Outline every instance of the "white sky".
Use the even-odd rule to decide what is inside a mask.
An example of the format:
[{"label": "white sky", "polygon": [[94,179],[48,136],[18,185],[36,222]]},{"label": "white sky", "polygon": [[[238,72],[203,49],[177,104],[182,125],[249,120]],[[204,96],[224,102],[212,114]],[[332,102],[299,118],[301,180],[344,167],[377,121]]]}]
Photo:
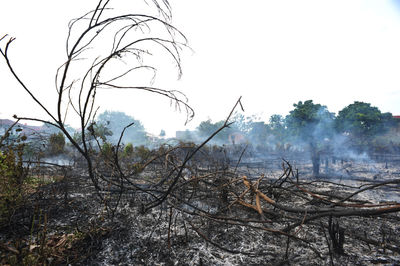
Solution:
[{"label": "white sky", "polygon": [[[293,103],[310,99],[327,106],[331,112],[337,112],[356,100],[368,102],[386,112],[400,115],[400,0],[387,0],[283,1],[251,0],[170,0],[173,14],[172,23],[186,35],[194,52],[187,50],[183,52],[183,78],[178,81],[173,78],[158,81],[168,89],[178,89],[185,93],[196,113],[195,119],[187,126],[193,128],[209,117],[214,121],[225,119],[237,98],[242,95],[246,116],[260,113],[265,121],[274,113],[285,115],[293,108]],[[55,71],[65,60],[65,43],[68,21],[95,7],[97,0],[39,1],[20,0],[16,1],[2,1],[0,12],[0,35],[8,34],[17,38],[10,49],[10,57],[19,75],[26,83],[51,110],[55,110],[56,95],[54,84]],[[138,93],[100,92],[97,99],[103,111],[107,109],[123,111],[141,121],[150,132],[158,134],[162,128],[172,137],[176,130],[184,130],[185,117],[171,107],[168,100]],[[9,118],[12,114],[45,117],[8,72],[4,60],[0,57],[0,117]],[[126,11],[135,12],[135,4],[142,0],[128,1],[114,0],[115,4],[126,5]],[[74,127],[77,121],[70,120]]]}]

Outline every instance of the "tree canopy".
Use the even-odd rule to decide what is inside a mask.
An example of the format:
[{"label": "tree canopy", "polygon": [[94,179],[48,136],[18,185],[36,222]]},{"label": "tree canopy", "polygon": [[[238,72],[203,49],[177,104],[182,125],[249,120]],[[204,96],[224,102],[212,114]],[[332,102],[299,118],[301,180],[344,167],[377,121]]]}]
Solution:
[{"label": "tree canopy", "polygon": [[[221,121],[213,123],[210,118],[209,120],[203,121],[202,121],[196,129],[198,133],[201,138],[206,138],[212,134],[216,131],[221,127],[223,126],[224,122],[225,121]],[[218,142],[227,143],[229,138],[229,134],[232,132],[232,128],[226,128],[220,132],[216,135],[212,141],[213,142]]]},{"label": "tree canopy", "polygon": [[371,139],[371,138],[380,134],[385,133],[388,127],[392,121],[392,117],[391,113],[382,113],[378,108],[373,106],[369,103],[355,101],[354,103],[347,106],[340,111],[335,121],[335,126],[338,132],[343,133],[347,133],[354,137],[359,139],[363,141]]},{"label": "tree canopy", "polygon": [[274,141],[280,145],[284,144],[286,142],[288,135],[286,121],[284,117],[281,115],[275,114],[270,117],[268,127],[269,125],[270,132],[273,137],[274,137]]},{"label": "tree canopy", "polygon": [[261,121],[257,122],[253,122],[249,125],[251,125],[249,132],[248,131],[247,136],[250,142],[257,145],[266,145],[267,143],[268,137],[271,133],[268,125]]},{"label": "tree canopy", "polygon": [[320,153],[325,145],[325,140],[331,138],[333,129],[334,114],[329,112],[326,106],[318,104],[314,104],[312,100],[306,100],[304,103],[300,101],[296,104],[292,105],[295,107],[286,118],[287,126],[291,134],[307,144],[310,149],[312,164],[313,162],[313,172],[315,176],[319,175],[320,157]]},{"label": "tree canopy", "polygon": [[126,114],[122,112],[114,111],[105,111],[98,116],[96,122],[96,128],[107,128],[112,134],[106,139],[115,145],[119,141],[120,135],[125,127],[132,123],[135,123],[130,127],[125,130],[122,142],[127,143],[129,142],[136,146],[146,144],[147,139],[145,129],[141,122]]},{"label": "tree canopy", "polygon": [[295,107],[289,114],[286,118],[286,124],[291,135],[298,137],[303,141],[308,142],[313,142],[327,138],[331,136],[333,128],[334,114],[328,111],[327,107],[320,104],[314,104],[312,100],[308,100],[304,102],[300,101],[296,104],[292,105]]}]

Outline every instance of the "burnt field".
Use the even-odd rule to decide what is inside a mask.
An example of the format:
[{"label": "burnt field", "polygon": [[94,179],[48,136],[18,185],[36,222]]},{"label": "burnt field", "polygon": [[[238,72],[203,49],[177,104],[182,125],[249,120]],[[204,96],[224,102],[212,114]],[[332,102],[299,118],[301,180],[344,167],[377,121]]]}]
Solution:
[{"label": "burnt field", "polygon": [[[385,77],[383,87],[373,80],[366,83],[377,87],[366,87],[358,82],[371,75],[353,75],[354,69],[368,70],[371,60],[358,60],[358,52],[332,61],[352,66],[351,58],[364,64],[361,68],[353,67],[342,78],[323,54],[337,51],[343,45],[314,49],[323,39],[318,32],[302,34],[297,32],[319,22],[325,15],[312,11],[319,16],[302,26],[303,15],[291,24],[300,26],[278,28],[281,23],[246,23],[243,13],[255,18],[261,17],[242,7],[230,20],[232,9],[213,10],[198,19],[185,11],[204,35],[200,37],[212,50],[198,53],[206,64],[192,71],[193,82],[176,86],[169,80],[175,72],[178,79],[182,76],[182,55],[193,51],[185,34],[172,24],[172,9],[168,0],[139,1],[128,6],[124,1],[112,8],[110,2],[100,0],[79,16],[75,12],[76,6],[68,2],[75,14],[66,28],[64,56],[55,72],[55,92],[47,91],[48,72],[42,66],[54,64],[44,60],[17,58],[10,51],[16,38],[7,34],[0,35],[0,55],[9,74],[5,84],[8,105],[3,108],[4,115],[13,119],[0,119],[0,265],[400,265],[400,177],[400,116],[382,112],[370,103],[358,101],[352,97],[361,95],[395,110],[396,85],[391,90]],[[35,34],[39,46],[32,50],[32,42],[27,42],[27,51],[52,60],[60,57],[50,52],[57,40],[53,28],[51,34],[25,22],[22,27]],[[269,68],[271,56],[260,57],[267,50],[279,55],[273,46],[263,45],[255,57],[248,55],[259,43],[250,29],[257,25],[272,42],[283,40],[285,50]],[[211,121],[211,116],[219,116],[232,96],[242,92],[250,96],[248,104],[261,115],[246,114],[240,96],[224,121]],[[268,120],[263,113],[285,110],[286,101],[297,95],[302,98],[310,94],[335,104],[337,114],[311,99],[296,102],[286,115],[272,114]],[[188,97],[178,89],[186,87],[192,91],[203,117],[209,117],[195,127],[187,125],[196,115]],[[167,112],[159,101],[143,94],[164,98],[185,118],[184,128]],[[46,25],[58,25],[52,16],[38,16],[36,11],[35,17],[24,16],[24,21],[37,21],[38,17],[46,18]],[[346,34],[329,21],[328,39],[337,40],[332,33]],[[376,48],[360,50],[381,55],[388,47]],[[13,93],[16,83],[31,102]],[[317,50],[317,63],[303,64]],[[304,89],[314,83],[321,97]],[[281,19],[287,7],[270,11]],[[380,67],[375,73],[398,73],[381,69],[382,65],[396,66],[392,64],[374,64]],[[349,83],[353,92],[359,83],[363,93],[347,93]],[[356,28],[341,22],[346,28],[359,30],[360,19],[350,17],[357,22]],[[229,41],[222,50],[219,42],[218,35]],[[270,24],[278,35],[274,36],[265,31]],[[338,111],[338,104],[355,101]],[[226,51],[234,44],[239,44],[232,54]],[[285,41],[281,36],[294,36],[294,41]],[[175,71],[160,71],[170,64]],[[133,115],[146,119],[146,127]],[[380,99],[365,91],[379,92]],[[307,46],[313,47],[308,54],[302,50]],[[307,75],[299,75],[298,69],[305,69]],[[294,35],[287,32],[289,28],[297,30]],[[212,13],[217,14],[216,21],[211,21]],[[233,40],[224,34],[232,31]],[[311,64],[318,67],[317,73],[311,69]],[[115,111],[99,112],[104,107]],[[29,67],[19,73],[20,65]],[[277,84],[268,84],[277,76]],[[30,121],[43,126],[27,125]],[[284,89],[286,81],[294,82]],[[341,7],[326,10],[347,10]],[[215,27],[217,34],[208,34]],[[317,35],[317,41],[307,39]],[[219,64],[225,60],[229,67]],[[193,12],[203,14],[196,7]],[[115,110],[129,110],[130,114]],[[6,85],[10,76],[13,83]],[[59,12],[68,13],[63,7]]]},{"label": "burnt field", "polygon": [[79,158],[71,159],[69,165],[31,164],[27,171],[36,181],[26,191],[23,203],[15,207],[7,220],[2,219],[0,235],[1,264],[41,264],[54,265],[65,264],[84,265],[91,264],[114,265],[240,265],[248,264],[269,265],[399,265],[400,239],[400,200],[398,155],[378,155],[356,158],[322,158],[320,176],[314,177],[308,155],[302,152],[281,154],[273,153],[256,154],[243,147],[203,147],[188,161],[188,155],[195,147],[182,145],[178,147],[150,151],[144,158],[122,158],[115,165],[115,158],[93,157],[94,181],[89,177],[87,165]]}]

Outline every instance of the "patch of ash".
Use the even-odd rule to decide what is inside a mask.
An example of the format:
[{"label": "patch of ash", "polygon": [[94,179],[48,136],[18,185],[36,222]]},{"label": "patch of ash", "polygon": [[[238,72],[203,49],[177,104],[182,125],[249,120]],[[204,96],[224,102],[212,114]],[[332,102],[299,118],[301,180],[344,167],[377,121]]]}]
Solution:
[{"label": "patch of ash", "polygon": [[[174,198],[150,210],[146,214],[141,213],[142,204],[150,201],[146,194],[137,192],[124,194],[114,216],[110,218],[110,213],[105,211],[105,203],[99,200],[93,187],[87,177],[82,176],[73,181],[66,199],[60,196],[44,195],[58,200],[53,213],[49,214],[49,230],[67,233],[76,230],[83,230],[95,224],[99,227],[110,228],[110,233],[96,241],[95,248],[89,257],[81,260],[78,264],[107,265],[331,265],[333,260],[334,265],[367,265],[382,264],[393,265],[400,264],[399,254],[400,238],[400,217],[398,213],[387,214],[376,217],[333,217],[334,222],[344,231],[343,255],[329,255],[332,247],[328,229],[328,217],[311,220],[302,225],[302,220],[314,215],[306,213],[285,213],[262,201],[263,216],[253,209],[236,204],[224,209],[219,204],[218,190],[210,185],[220,180],[204,180],[205,187],[197,198],[190,198],[198,192],[191,187],[187,188],[189,196],[185,194],[186,190],[175,192],[185,200],[181,202]],[[388,169],[384,164],[371,165],[354,162],[346,165],[338,163],[330,166],[331,170],[323,178],[313,179],[310,173],[311,169],[310,164],[298,165],[300,187],[331,202],[346,197],[365,186],[392,179],[394,173],[400,172],[399,168],[392,165]],[[319,208],[329,208],[329,203],[315,199],[311,194],[305,193],[289,182],[282,185],[277,193],[271,187],[282,174],[282,170],[275,166],[267,169],[243,167],[238,167],[231,179],[240,181],[229,183],[232,189],[226,196],[227,206],[235,201],[246,188],[242,182],[241,176],[246,174],[253,183],[262,176],[265,176],[258,189],[284,206],[294,208],[307,208],[311,210]],[[399,201],[399,187],[393,186],[362,192],[354,196],[354,203],[366,202],[377,203],[384,201]],[[246,203],[255,205],[254,198],[248,193],[242,198]],[[288,231],[292,237],[282,234],[283,230],[295,222],[300,222]],[[107,204],[112,207],[117,195],[103,193],[111,199]],[[230,217],[229,222],[216,216]],[[0,234],[0,239],[5,240],[4,236]],[[290,178],[295,182],[296,176]]]}]

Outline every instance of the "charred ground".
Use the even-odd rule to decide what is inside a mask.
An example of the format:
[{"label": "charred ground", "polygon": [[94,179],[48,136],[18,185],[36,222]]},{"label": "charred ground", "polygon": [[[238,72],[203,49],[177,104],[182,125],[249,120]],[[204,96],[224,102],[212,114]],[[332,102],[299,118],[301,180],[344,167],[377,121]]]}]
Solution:
[{"label": "charred ground", "polygon": [[[179,91],[153,87],[155,75],[160,48],[177,69],[178,77],[182,74],[180,51],[188,45],[187,37],[170,23],[172,16],[168,1],[143,1],[153,12],[143,14],[128,10],[125,4],[120,12],[114,13],[108,1],[99,0],[93,9],[68,24],[65,60],[56,71],[56,109],[40,101],[36,91],[27,86],[14,67],[9,51],[16,38],[6,35],[0,37],[0,53],[11,74],[32,100],[47,114],[47,119],[16,116],[0,139],[0,259],[2,264],[23,265],[82,265],[93,264],[154,265],[158,264],[203,265],[244,264],[270,265],[399,264],[399,191],[398,146],[399,119],[368,104],[357,101],[340,111],[337,117],[324,106],[309,100],[295,104],[288,116],[272,116],[269,125],[257,121],[250,130],[245,123],[236,128],[232,118],[236,109],[243,109],[240,97],[226,119],[215,124],[207,121],[198,127],[204,131],[199,142],[160,146],[155,149],[124,144],[123,138],[138,122],[130,121],[120,127],[113,144],[106,139],[111,134],[105,126],[116,119],[98,125],[96,94],[103,90],[137,90],[167,97],[179,111],[184,109],[187,123],[195,114],[185,95]],[[58,165],[43,158],[42,147],[47,140],[27,138],[22,127],[11,134],[20,120],[41,122],[57,130],[50,137],[50,155],[60,154],[68,141],[68,164]],[[151,73],[150,85],[131,84],[137,70]],[[81,126],[76,133],[72,132],[66,123],[67,117]],[[236,145],[209,146],[217,137]],[[261,150],[239,145],[239,140],[262,146]],[[264,146],[284,152],[273,153]],[[248,139],[240,137],[239,132],[248,134]]]},{"label": "charred ground", "polygon": [[[26,192],[24,201],[1,225],[1,249],[2,263],[75,264],[120,264],[150,265],[158,264],[203,265],[250,264],[273,265],[345,265],[398,264],[399,243],[399,170],[396,157],[381,156],[381,161],[329,158],[323,163],[329,163],[319,177],[312,176],[312,163],[299,153],[286,154],[288,159],[282,158],[280,154],[265,154],[264,159],[251,157],[252,153],[244,147],[204,147],[184,168],[180,167],[187,153],[196,147],[182,145],[178,147],[153,151],[148,155],[153,164],[138,170],[143,164],[138,157],[133,165],[131,159],[119,162],[127,172],[134,171],[135,176],[125,180],[113,180],[113,164],[96,166],[97,172],[106,178],[99,180],[100,191],[95,188],[88,177],[86,165],[78,158],[63,166],[41,164],[30,167],[29,174],[38,178],[40,184]],[[166,198],[160,201],[178,174],[178,179]]]}]

